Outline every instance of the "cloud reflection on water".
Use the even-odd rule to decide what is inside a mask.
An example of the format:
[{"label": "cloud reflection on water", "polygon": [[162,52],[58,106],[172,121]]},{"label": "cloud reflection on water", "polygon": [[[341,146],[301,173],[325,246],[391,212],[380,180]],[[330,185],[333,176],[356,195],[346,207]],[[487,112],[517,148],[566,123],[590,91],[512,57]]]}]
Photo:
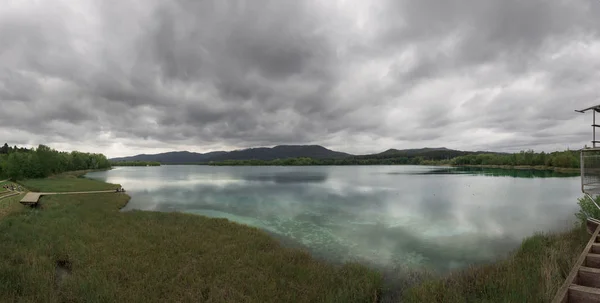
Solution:
[{"label": "cloud reflection on water", "polygon": [[578,193],[577,178],[534,178],[494,177],[472,174],[449,174],[430,173],[436,168],[375,166],[367,167],[238,167],[166,166],[155,168],[127,168],[91,174],[95,177],[123,185],[133,197],[126,208],[161,211],[179,211],[223,218],[259,227],[303,244],[318,256],[337,261],[358,260],[382,267],[430,267],[441,271],[476,263],[494,260],[518,246],[522,239],[538,231],[557,230],[575,212]]}]

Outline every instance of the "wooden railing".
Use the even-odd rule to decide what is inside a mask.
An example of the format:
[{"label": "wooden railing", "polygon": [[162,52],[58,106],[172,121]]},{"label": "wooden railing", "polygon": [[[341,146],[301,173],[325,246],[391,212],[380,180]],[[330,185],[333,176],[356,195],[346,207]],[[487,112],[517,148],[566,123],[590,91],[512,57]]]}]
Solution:
[{"label": "wooden railing", "polygon": [[600,231],[600,224],[588,219],[587,223],[588,231],[593,230],[592,236],[561,287],[558,291],[552,303],[577,303],[600,302],[600,241],[599,237]]}]

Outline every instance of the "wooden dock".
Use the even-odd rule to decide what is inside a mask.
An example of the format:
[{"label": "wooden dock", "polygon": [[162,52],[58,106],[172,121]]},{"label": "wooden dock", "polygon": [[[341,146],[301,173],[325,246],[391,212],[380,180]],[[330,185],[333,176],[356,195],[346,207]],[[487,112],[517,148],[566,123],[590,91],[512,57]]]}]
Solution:
[{"label": "wooden dock", "polygon": [[81,194],[85,194],[108,193],[117,193],[117,190],[106,190],[104,191],[91,191],[69,192],[29,192],[21,199],[20,203],[24,205],[31,206],[35,206],[38,204],[39,200],[42,196],[53,195],[60,195]]},{"label": "wooden dock", "polygon": [[577,303],[600,302],[600,225],[593,221],[588,220],[587,225],[588,231],[592,236],[561,287],[558,291],[552,303]]}]

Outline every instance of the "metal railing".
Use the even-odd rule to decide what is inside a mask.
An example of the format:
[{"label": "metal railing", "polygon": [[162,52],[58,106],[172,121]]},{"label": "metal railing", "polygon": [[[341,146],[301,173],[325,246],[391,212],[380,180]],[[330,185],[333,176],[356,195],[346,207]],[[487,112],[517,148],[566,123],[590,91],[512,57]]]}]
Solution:
[{"label": "metal railing", "polygon": [[[600,194],[600,148],[593,148],[589,149],[582,149],[580,158],[581,174],[581,189],[585,196],[590,199],[595,206],[600,210],[600,206],[596,202],[594,198]],[[581,211],[586,215],[587,219],[595,223],[600,224],[600,220],[594,218],[589,214],[583,210]]]},{"label": "metal railing", "polygon": [[591,193],[600,194],[600,149],[593,148],[595,149],[581,149],[581,186],[582,192],[587,193]]},{"label": "metal railing", "polygon": [[[600,105],[596,105],[582,110],[576,110],[576,112],[585,113],[592,110],[593,121],[592,128],[593,130],[592,135],[592,148],[585,148],[581,150],[581,156],[580,160],[581,170],[581,190],[589,200],[590,199],[597,209],[600,210],[600,206],[596,202],[594,197],[600,195],[600,148],[596,148],[596,144],[600,142],[596,138],[596,128],[600,128],[600,125],[596,124],[596,112],[600,112]],[[588,221],[600,225],[600,220],[594,218],[582,208],[582,212],[586,215]]]}]

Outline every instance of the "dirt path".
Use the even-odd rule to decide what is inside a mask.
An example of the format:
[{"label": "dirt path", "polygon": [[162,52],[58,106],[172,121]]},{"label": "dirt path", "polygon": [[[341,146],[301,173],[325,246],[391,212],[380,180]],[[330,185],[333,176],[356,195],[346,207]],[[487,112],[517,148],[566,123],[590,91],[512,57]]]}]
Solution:
[{"label": "dirt path", "polygon": [[23,192],[10,192],[10,194],[8,194],[0,196],[0,200],[10,197],[21,194]]},{"label": "dirt path", "polygon": [[[0,193],[0,200],[20,194],[24,192],[25,191],[20,191],[12,190],[14,191],[8,190]],[[5,179],[7,180],[2,180],[1,179],[0,184],[10,181],[10,179]]]}]

